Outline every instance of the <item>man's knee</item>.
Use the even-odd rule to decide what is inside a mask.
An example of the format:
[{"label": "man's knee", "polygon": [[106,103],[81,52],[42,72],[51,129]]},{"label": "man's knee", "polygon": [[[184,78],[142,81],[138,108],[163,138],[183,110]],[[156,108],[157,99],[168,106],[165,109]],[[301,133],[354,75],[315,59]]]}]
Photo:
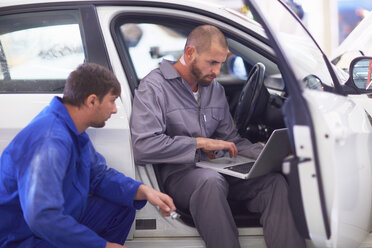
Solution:
[{"label": "man's knee", "polygon": [[272,173],[274,174],[269,174],[271,175],[271,179],[270,180],[272,181],[273,187],[276,190],[278,190],[282,192],[287,195],[288,191],[288,185],[283,175],[278,173]]},{"label": "man's knee", "polygon": [[217,172],[209,169],[202,169],[198,175],[198,187],[194,191],[190,199],[189,204],[189,208],[194,220],[198,219],[203,218],[204,220],[214,218],[221,214],[226,214],[225,212],[228,207],[227,198],[229,186],[227,182],[224,177]]},{"label": "man's knee", "polygon": [[213,170],[207,169],[200,169],[198,175],[198,179],[196,191],[201,192],[205,194],[221,194],[225,197],[227,197],[229,186],[227,182],[223,176],[219,173]]},{"label": "man's knee", "polygon": [[120,243],[124,243],[125,239],[128,234],[135,217],[136,212],[134,207],[125,207],[111,202],[99,197],[93,196],[88,198],[88,203],[87,208],[83,217],[80,221],[80,223],[88,227],[102,237],[111,242]]},{"label": "man's knee", "polygon": [[111,242],[117,243],[124,244],[135,218],[136,211],[134,208],[130,207],[122,207],[117,213],[116,211],[115,217],[110,221],[110,225],[106,226],[105,230],[98,235],[100,235],[107,240]]},{"label": "man's knee", "polygon": [[263,177],[263,181],[264,179],[266,183],[264,184],[268,185],[271,185],[275,187],[283,188],[287,189],[288,186],[286,181],[283,175],[279,173],[271,173],[266,175]]},{"label": "man's knee", "polygon": [[118,217],[122,217],[121,218],[123,221],[128,220],[128,222],[133,222],[135,217],[136,211],[136,209],[132,207],[122,207],[120,212],[119,213]]},{"label": "man's knee", "polygon": [[267,192],[267,200],[272,202],[273,198],[275,202],[279,201],[283,203],[283,204],[287,204],[288,200],[288,185],[285,179],[281,174],[277,173],[273,173],[266,176],[266,182],[267,188],[266,186]]}]

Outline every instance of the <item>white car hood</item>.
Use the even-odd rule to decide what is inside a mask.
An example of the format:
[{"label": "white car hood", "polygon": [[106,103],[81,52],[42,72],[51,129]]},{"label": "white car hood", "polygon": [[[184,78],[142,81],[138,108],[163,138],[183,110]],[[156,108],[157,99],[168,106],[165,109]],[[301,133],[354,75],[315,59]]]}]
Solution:
[{"label": "white car hood", "polygon": [[336,64],[342,68],[348,69],[350,63],[352,59],[358,56],[372,56],[372,34],[371,30],[372,22],[372,10],[367,15],[359,24],[347,37],[340,45],[335,51],[332,56],[332,60],[342,55],[342,59]]}]

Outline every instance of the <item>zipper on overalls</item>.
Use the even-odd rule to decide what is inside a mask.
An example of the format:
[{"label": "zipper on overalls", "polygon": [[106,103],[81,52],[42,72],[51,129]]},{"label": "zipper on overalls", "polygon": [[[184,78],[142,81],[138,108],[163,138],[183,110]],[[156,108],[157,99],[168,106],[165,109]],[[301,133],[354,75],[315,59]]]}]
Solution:
[{"label": "zipper on overalls", "polygon": [[[201,118],[203,118],[201,112],[201,90],[199,87],[199,93],[198,93],[199,95],[197,103],[198,105],[198,116],[199,126],[201,131],[201,135],[203,135],[203,128]],[[198,155],[198,161],[202,160],[201,159],[201,151],[199,148]]]}]

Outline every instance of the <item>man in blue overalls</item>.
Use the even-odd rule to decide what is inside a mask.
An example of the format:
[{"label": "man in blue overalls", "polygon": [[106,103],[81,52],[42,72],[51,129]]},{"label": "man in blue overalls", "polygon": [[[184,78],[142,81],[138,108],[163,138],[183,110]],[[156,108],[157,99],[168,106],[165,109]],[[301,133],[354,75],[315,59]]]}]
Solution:
[{"label": "man in blue overalls", "polygon": [[63,98],[54,97],[49,105],[36,116],[13,140],[5,149],[0,159],[0,247],[69,247],[86,248],[122,247],[135,217],[135,210],[143,207],[147,200],[154,205],[159,206],[163,215],[169,215],[169,212],[175,209],[172,198],[126,176],[111,168],[107,168],[105,160],[94,148],[85,130],[89,127],[103,127],[112,114],[117,112],[115,101],[121,92],[120,84],[112,72],[101,66],[85,62],[69,75],[64,90]]}]

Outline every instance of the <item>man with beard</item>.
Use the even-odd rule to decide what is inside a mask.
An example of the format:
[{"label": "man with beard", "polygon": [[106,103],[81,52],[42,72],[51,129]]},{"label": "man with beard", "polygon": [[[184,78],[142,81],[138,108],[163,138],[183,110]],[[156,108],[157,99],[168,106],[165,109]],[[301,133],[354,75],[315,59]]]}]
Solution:
[{"label": "man with beard", "polygon": [[120,85],[114,74],[106,68],[92,63],[84,63],[72,72],[66,80],[63,97],[54,97],[49,105],[34,118],[13,140],[4,150],[0,159],[0,247],[22,247],[119,248],[123,246],[135,216],[135,211],[143,207],[147,200],[152,204],[158,206],[163,215],[169,215],[170,211],[175,209],[172,199],[168,196],[130,178],[107,166],[104,157],[96,152],[85,130],[89,127],[103,127],[112,114],[117,112],[115,101],[120,95],[121,90]]},{"label": "man with beard", "polygon": [[159,67],[148,74],[141,82],[135,93],[131,121],[132,138],[135,161],[139,164],[151,163],[159,165],[161,181],[166,192],[172,196],[178,209],[189,209],[196,227],[208,248],[223,247],[240,247],[237,229],[227,200],[240,201],[249,211],[261,213],[261,222],[268,247],[279,247],[296,248],[305,247],[305,243],[296,230],[287,197],[287,185],[281,174],[271,174],[254,179],[244,180],[222,175],[213,170],[196,167],[195,162],[213,157],[227,149],[231,158],[240,155],[256,158],[262,149],[261,144],[253,144],[248,140],[239,136],[231,116],[223,87],[215,79],[220,73],[221,64],[225,61],[229,51],[226,39],[220,30],[210,25],[204,25],[196,28],[189,34],[182,57],[175,63],[164,60]]}]

